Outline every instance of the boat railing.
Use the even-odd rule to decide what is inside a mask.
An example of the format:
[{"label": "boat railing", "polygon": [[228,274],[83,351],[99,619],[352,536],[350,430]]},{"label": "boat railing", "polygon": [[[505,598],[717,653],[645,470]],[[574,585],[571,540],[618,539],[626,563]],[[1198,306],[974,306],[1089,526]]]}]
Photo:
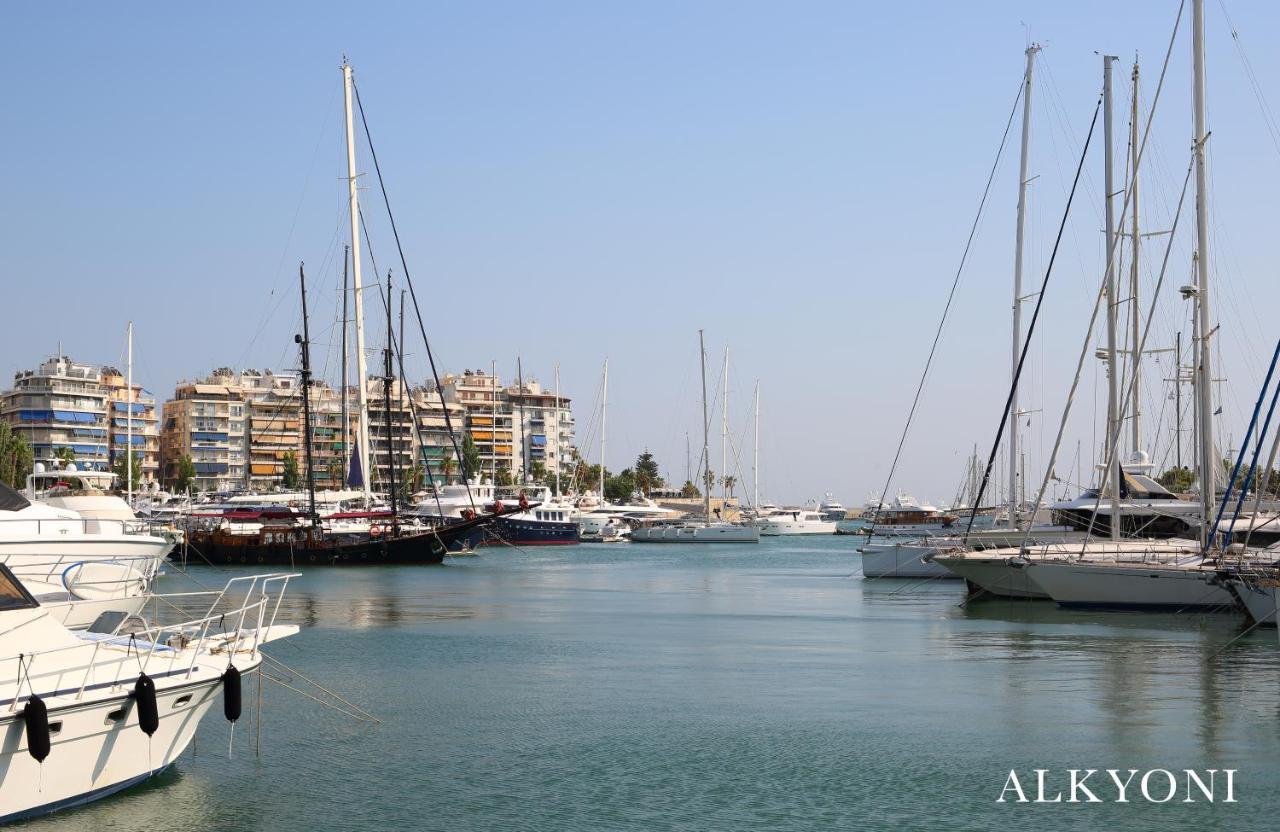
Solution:
[{"label": "boat railing", "polygon": [[[222,589],[174,594],[168,596],[214,596],[207,615],[172,623],[156,624],[126,632],[94,633],[91,640],[44,650],[34,650],[9,659],[19,659],[23,666],[13,698],[7,703],[11,712],[16,711],[25,685],[28,695],[51,689],[61,692],[76,691],[75,698],[82,699],[97,671],[115,669],[110,686],[115,689],[128,684],[140,673],[191,676],[201,655],[226,655],[229,666],[236,655],[246,652],[255,659],[265,633],[274,627],[288,582],[300,572],[243,576],[231,579]],[[92,652],[86,665],[46,667],[50,657],[88,649],[91,643]],[[235,607],[218,610],[219,605],[229,597],[238,596],[242,587],[245,594]],[[79,682],[68,689],[71,674],[79,675]]]},{"label": "boat railing", "polygon": [[78,527],[80,534],[108,534],[114,531],[124,535],[150,536],[157,525],[145,519],[103,518],[85,517],[49,518],[8,517],[0,519],[0,542],[5,540],[15,527],[32,526],[36,535],[41,536],[48,534],[68,534]]},{"label": "boat railing", "polygon": [[[14,554],[0,555],[0,562],[6,565],[21,580],[40,580],[44,582],[61,584],[65,588],[70,589],[66,582],[69,573],[77,567],[102,565],[128,568],[145,578],[148,583],[155,577],[163,558],[152,555],[129,555],[106,558],[87,558],[80,554],[73,553],[64,555],[26,555]],[[127,574],[123,577],[97,581],[76,581],[77,586],[110,585],[132,580],[133,576]]]}]

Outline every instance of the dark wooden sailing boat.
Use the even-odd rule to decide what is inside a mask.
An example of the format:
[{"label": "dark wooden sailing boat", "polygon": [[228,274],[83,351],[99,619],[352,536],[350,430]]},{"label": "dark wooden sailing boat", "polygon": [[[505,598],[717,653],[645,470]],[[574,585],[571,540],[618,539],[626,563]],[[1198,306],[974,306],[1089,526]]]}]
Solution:
[{"label": "dark wooden sailing boat", "polygon": [[[402,529],[396,517],[396,495],[393,456],[391,462],[391,517],[386,526],[371,526],[368,539],[353,539],[349,534],[338,537],[327,534],[320,523],[316,508],[310,406],[311,371],[309,351],[309,329],[304,271],[299,265],[303,315],[303,334],[294,336],[300,347],[304,445],[307,470],[308,512],[302,519],[293,513],[264,516],[256,534],[237,533],[225,528],[189,531],[189,544],[212,563],[282,565],[292,567],[307,565],[439,565],[448,552],[474,546],[497,517],[522,511],[522,506],[510,506],[445,523],[427,531],[409,531]],[[392,378],[391,341],[389,337],[386,358],[385,390],[389,391]],[[384,394],[389,450],[391,446],[390,395]]]}]

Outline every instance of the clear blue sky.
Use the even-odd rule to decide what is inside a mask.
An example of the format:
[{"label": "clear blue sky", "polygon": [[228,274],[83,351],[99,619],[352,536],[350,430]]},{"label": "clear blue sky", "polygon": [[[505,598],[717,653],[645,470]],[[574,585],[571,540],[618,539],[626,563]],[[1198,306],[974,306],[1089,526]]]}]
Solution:
[{"label": "clear blue sky", "polygon": [[[761,380],[765,493],[776,500],[799,501],[830,490],[852,505],[880,487],[1022,70],[1026,33],[1047,44],[1038,76],[1027,281],[1038,284],[1101,80],[1097,50],[1117,54],[1117,133],[1127,130],[1128,63],[1141,52],[1148,106],[1178,3],[532,3],[25,5],[6,11],[5,195],[0,212],[9,316],[1,373],[32,365],[61,346],[80,361],[120,362],[125,320],[137,322],[137,377],[163,400],[176,382],[222,366],[292,366],[298,260],[309,263],[318,359],[336,376],[332,331],[345,229],[339,62],[345,52],[355,68],[441,369],[497,366],[509,378],[520,354],[527,373],[550,385],[555,364],[585,428],[604,356],[611,358],[609,467],[622,468],[647,444],[673,476],[683,478],[685,432],[698,436],[696,329],[707,330],[714,379],[724,345],[732,347],[731,421],[742,445],[753,382]],[[1275,207],[1280,157],[1216,0],[1208,3],[1214,236],[1228,430],[1239,436],[1276,331]],[[1010,143],[897,484],[935,501],[951,499],[972,445],[988,449],[1006,387],[1017,141]],[[1057,421],[1101,269],[1101,156],[1095,147],[1053,279],[1026,385],[1032,474],[1039,470]],[[1155,125],[1142,213],[1153,229],[1167,226],[1187,162],[1190,137],[1189,19],[1184,21]],[[1266,99],[1278,102],[1280,9],[1271,3],[1226,2]],[[1087,474],[1101,377],[1090,358],[1062,469],[1071,465],[1079,439]],[[364,190],[380,268],[399,267],[375,190]],[[1184,309],[1170,290],[1151,341],[1168,343]],[[1173,249],[1170,289],[1187,281],[1190,215]],[[1167,367],[1151,366],[1147,408],[1160,411]],[[1164,238],[1152,238],[1143,284],[1152,287]],[[411,338],[411,374],[423,377],[422,348]],[[1168,446],[1169,413],[1160,414],[1158,458]]]}]

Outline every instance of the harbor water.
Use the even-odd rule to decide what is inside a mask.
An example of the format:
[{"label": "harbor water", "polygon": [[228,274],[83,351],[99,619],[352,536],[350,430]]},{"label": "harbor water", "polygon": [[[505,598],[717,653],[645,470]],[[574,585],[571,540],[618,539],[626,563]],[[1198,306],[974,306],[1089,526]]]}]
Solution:
[{"label": "harbor water", "polygon": [[[862,581],[851,537],[767,539],[757,546],[603,545],[490,550],[437,568],[309,569],[292,584],[280,617],[302,625],[301,634],[268,650],[285,664],[378,715],[380,725],[356,723],[272,682],[264,687],[259,738],[256,681],[245,688],[245,713],[232,735],[216,707],[203,724],[195,745],[171,770],[126,794],[19,826],[25,830],[439,830],[981,830],[1029,827],[1138,830],[1271,829],[1280,811],[1280,656],[1274,630],[1245,634],[1235,617],[1062,611],[1045,602],[983,602],[963,606],[960,582]],[[1168,804],[997,804],[1011,768],[1033,779],[1036,767],[1054,771],[1052,787],[1066,791],[1066,769],[1236,769],[1234,804],[1197,802]],[[192,567],[194,578],[221,585],[228,570]]]}]

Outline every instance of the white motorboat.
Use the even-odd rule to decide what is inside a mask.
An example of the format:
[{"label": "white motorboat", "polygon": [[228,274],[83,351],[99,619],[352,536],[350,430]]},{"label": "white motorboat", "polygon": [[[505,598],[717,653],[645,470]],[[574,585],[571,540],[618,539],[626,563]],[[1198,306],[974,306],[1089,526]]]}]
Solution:
[{"label": "white motorboat", "polygon": [[161,626],[126,617],[110,632],[72,633],[30,595],[7,568],[0,567],[0,666],[7,668],[0,682],[0,700],[7,705],[0,714],[0,784],[0,823],[14,822],[82,804],[117,792],[166,770],[188,748],[202,716],[216,703],[222,690],[226,715],[239,718],[240,675],[257,669],[262,661],[261,644],[296,633],[296,627],[273,623],[289,574],[233,579],[222,592],[215,594],[205,616]]},{"label": "white motorboat", "polygon": [[776,509],[772,514],[752,522],[759,528],[759,536],[783,536],[787,535],[834,534],[837,522],[825,519],[822,513],[811,509]]},{"label": "white motorboat", "polygon": [[153,578],[174,544],[172,540],[152,535],[145,526],[131,519],[86,518],[73,511],[31,502],[17,492],[0,483],[0,559],[37,599],[49,605],[50,613],[67,626],[75,628],[88,626],[102,611],[117,610],[135,613],[145,601]]},{"label": "white motorboat", "polygon": [[818,508],[819,512],[825,520],[836,522],[844,520],[847,514],[847,510],[842,503],[834,498],[831,492],[827,492]]}]

